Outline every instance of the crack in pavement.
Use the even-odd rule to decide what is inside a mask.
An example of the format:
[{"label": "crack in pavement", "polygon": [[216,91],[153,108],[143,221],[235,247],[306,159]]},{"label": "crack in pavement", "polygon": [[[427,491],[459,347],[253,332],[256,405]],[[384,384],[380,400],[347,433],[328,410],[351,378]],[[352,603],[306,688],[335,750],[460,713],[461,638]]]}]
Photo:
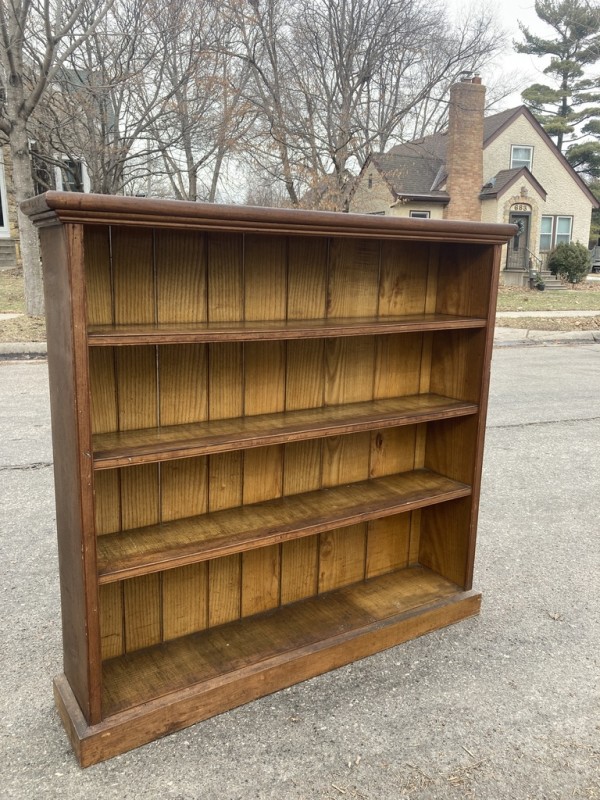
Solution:
[{"label": "crack in pavement", "polygon": [[33,463],[18,465],[0,465],[0,472],[5,471],[22,471],[35,470],[47,468],[53,466],[53,462],[33,462]]},{"label": "crack in pavement", "polygon": [[578,423],[582,422],[587,423],[598,421],[600,420],[600,416],[595,417],[575,418],[552,420],[543,420],[519,423],[513,423],[490,425],[487,426],[488,430],[496,429],[519,428],[523,428],[535,426],[544,426],[561,424]]}]

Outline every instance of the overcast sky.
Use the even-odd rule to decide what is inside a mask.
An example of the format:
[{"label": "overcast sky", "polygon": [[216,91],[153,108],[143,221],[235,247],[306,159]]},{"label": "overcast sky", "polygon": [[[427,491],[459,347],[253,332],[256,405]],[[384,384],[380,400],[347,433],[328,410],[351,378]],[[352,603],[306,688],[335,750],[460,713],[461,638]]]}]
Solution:
[{"label": "overcast sky", "polygon": [[506,73],[516,73],[521,87],[497,108],[511,108],[521,103],[520,91],[532,83],[548,80],[542,73],[543,64],[541,59],[529,55],[516,53],[511,46],[514,40],[523,41],[517,22],[522,22],[533,32],[551,38],[552,32],[536,15],[533,0],[467,0],[444,0],[456,16],[462,14],[465,8],[484,6],[493,8],[498,21],[507,32],[509,40],[507,53],[496,61],[490,70],[481,72],[485,83],[490,83],[499,68]]}]

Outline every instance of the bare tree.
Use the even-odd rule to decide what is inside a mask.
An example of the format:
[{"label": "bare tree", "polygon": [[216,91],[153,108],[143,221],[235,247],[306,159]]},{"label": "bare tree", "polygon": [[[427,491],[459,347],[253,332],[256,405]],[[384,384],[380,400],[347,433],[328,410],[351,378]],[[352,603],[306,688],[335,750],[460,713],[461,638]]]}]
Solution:
[{"label": "bare tree", "polygon": [[[153,126],[152,135],[161,154],[171,193],[179,199],[215,201],[224,160],[233,153],[250,126],[255,115],[254,106],[244,99],[249,73],[247,65],[229,55],[230,24],[216,5],[205,0],[182,4],[169,42],[165,42],[166,53],[164,79],[172,97],[165,114]],[[194,56],[193,61],[186,55],[190,49]]]},{"label": "bare tree", "polygon": [[[84,161],[89,174],[91,191],[114,194],[155,178],[164,170],[153,132],[163,127],[183,82],[192,74],[197,60],[195,35],[182,40],[180,34],[182,3],[177,0],[116,0],[114,7],[90,37],[71,56],[59,76],[58,85],[37,117],[36,137],[45,151],[44,158],[52,164],[64,158]],[[175,60],[182,66],[176,82],[171,80],[168,65]]]},{"label": "bare tree", "polygon": [[[94,4],[86,0],[0,0],[0,72],[4,98],[0,113],[0,130],[7,137],[12,158],[16,200],[20,203],[34,194],[28,142],[28,123],[32,114],[69,58],[95,30],[110,8],[114,0],[100,0]],[[37,235],[27,218],[19,212],[18,219],[24,270],[26,305],[29,315],[43,314],[43,289]]]},{"label": "bare tree", "polygon": [[429,124],[442,109],[430,99],[442,95],[460,72],[476,70],[502,46],[503,38],[489,15],[481,11],[465,19],[458,28],[452,26],[442,6],[417,0],[269,0],[247,3],[231,0],[228,9],[235,20],[239,37],[238,48],[231,53],[246,60],[251,68],[253,94],[248,96],[257,107],[258,121],[253,156],[265,171],[284,182],[292,205],[321,203],[340,210],[345,209],[348,182],[372,150],[381,150],[402,139],[409,125]]}]

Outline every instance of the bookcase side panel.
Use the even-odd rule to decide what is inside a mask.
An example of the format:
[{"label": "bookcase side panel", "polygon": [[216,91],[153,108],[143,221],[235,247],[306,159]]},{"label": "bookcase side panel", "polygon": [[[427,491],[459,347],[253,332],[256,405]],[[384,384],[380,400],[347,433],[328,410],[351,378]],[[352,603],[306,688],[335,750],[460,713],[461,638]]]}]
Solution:
[{"label": "bookcase side panel", "polygon": [[64,673],[85,717],[90,724],[100,721],[100,652],[92,486],[91,433],[87,368],[85,293],[83,278],[83,231],[80,225],[44,227],[40,232],[44,272],[54,467],[63,636]]},{"label": "bookcase side panel", "polygon": [[492,297],[494,284],[497,279],[494,256],[495,252],[493,245],[452,244],[443,246],[440,256],[440,274],[438,283],[437,302],[437,313],[461,315],[487,318],[490,306],[493,301]]}]

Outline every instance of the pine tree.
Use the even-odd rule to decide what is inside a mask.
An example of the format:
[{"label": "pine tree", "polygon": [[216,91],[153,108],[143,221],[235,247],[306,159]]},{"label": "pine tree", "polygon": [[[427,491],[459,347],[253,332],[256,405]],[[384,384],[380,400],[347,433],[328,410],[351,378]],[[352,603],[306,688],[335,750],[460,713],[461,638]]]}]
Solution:
[{"label": "pine tree", "polygon": [[[554,85],[534,84],[526,89],[522,94],[523,99],[550,136],[555,137],[558,149],[562,151],[566,136],[572,133],[583,123],[582,133],[600,133],[600,106],[600,86],[597,80],[586,79],[584,69],[600,60],[600,5],[590,0],[536,0],[535,9],[538,17],[555,31],[556,37],[547,39],[534,35],[524,24],[518,24],[525,39],[525,43],[514,43],[518,52],[541,56],[551,55],[550,63],[543,72],[553,79]],[[600,170],[600,141],[571,146],[567,155],[584,166],[591,158],[598,161],[596,165]]]}]

